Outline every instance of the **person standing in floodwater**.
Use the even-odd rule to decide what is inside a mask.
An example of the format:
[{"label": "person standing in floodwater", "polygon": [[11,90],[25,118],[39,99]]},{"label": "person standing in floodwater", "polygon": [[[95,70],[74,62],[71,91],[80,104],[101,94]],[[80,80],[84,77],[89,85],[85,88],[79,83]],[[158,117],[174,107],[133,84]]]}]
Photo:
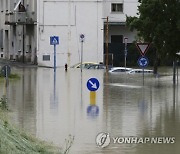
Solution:
[{"label": "person standing in floodwater", "polygon": [[66,62],[65,67],[65,71],[67,71],[67,67],[68,67]]}]

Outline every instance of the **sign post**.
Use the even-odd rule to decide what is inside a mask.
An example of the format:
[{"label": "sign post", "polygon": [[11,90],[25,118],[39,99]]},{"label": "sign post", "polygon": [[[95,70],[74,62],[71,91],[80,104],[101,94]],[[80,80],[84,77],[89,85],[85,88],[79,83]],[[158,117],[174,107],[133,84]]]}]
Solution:
[{"label": "sign post", "polygon": [[87,87],[90,92],[90,107],[89,105],[87,109],[87,113],[89,116],[93,116],[93,117],[98,115],[99,113],[99,108],[96,104],[96,92],[99,88],[100,85],[98,80],[95,78],[90,78],[87,82]]},{"label": "sign post", "polygon": [[6,65],[2,67],[1,72],[3,76],[4,76],[7,80],[11,72],[11,69],[9,65]]},{"label": "sign post", "polygon": [[59,45],[59,37],[57,36],[51,36],[50,39],[50,45],[54,45],[54,73],[56,70],[56,45]]},{"label": "sign post", "polygon": [[136,45],[138,49],[139,50],[141,55],[143,56],[138,59],[138,64],[143,70],[143,87],[144,85],[144,68],[148,66],[149,62],[147,57],[145,57],[145,55],[149,48],[150,44],[151,43],[136,43]]},{"label": "sign post", "polygon": [[7,92],[8,93],[7,87],[8,89],[9,82],[8,78],[11,73],[11,69],[9,65],[4,65],[6,66],[3,66],[1,70],[1,74],[4,76],[5,80],[5,90],[4,91],[5,95],[4,93],[5,98],[6,100],[8,96]]},{"label": "sign post", "polygon": [[84,34],[80,34],[80,38],[81,46],[81,71],[82,73],[82,69],[83,55],[83,43],[85,39],[85,35]]},{"label": "sign post", "polygon": [[143,86],[144,84],[144,68],[148,66],[149,62],[147,58],[148,57],[143,56],[138,59],[138,64],[143,70]]}]

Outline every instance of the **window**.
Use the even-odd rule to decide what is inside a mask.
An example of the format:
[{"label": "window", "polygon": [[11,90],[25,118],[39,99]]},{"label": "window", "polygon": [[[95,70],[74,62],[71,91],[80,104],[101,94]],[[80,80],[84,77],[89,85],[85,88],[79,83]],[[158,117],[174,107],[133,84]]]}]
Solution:
[{"label": "window", "polygon": [[123,4],[121,3],[112,3],[111,6],[111,12],[123,12]]},{"label": "window", "polygon": [[50,61],[50,55],[43,55],[43,61]]},{"label": "window", "polygon": [[126,72],[126,70],[124,69],[118,69],[116,70],[112,71],[114,72]]}]

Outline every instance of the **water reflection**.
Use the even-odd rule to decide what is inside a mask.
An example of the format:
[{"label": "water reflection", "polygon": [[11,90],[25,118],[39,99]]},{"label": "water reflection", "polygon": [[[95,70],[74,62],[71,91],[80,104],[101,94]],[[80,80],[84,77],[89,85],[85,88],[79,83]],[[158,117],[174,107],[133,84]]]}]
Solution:
[{"label": "water reflection", "polygon": [[97,104],[96,101],[96,92],[92,91],[90,93],[90,104],[87,108],[87,115],[90,117],[94,118],[98,116],[99,114],[99,107],[95,104]]},{"label": "water reflection", "polygon": [[[31,133],[35,135],[36,129],[36,98],[37,94],[36,87],[37,82],[36,81],[36,69],[32,69],[18,68],[20,69],[13,68],[13,72],[18,72],[19,76],[20,74],[21,80],[13,80],[15,81],[9,80],[9,84],[7,88],[6,96],[8,101],[8,105],[10,109],[10,115],[12,118],[12,120],[22,128],[25,129]],[[5,92],[4,88],[0,88],[0,96],[4,95],[6,93]],[[4,83],[2,82],[0,82],[1,85],[0,86],[3,87],[4,87]]]},{"label": "water reflection", "polygon": [[[62,69],[57,69],[55,74],[51,68],[14,68],[12,69],[21,75],[21,80],[11,81],[8,88],[8,97],[12,120],[22,128],[27,130],[41,139],[49,141],[59,146],[64,144],[65,139],[68,138],[69,134],[75,136],[75,140],[71,150],[72,154],[81,154],[101,153],[105,154],[114,153],[126,153],[145,154],[157,153],[170,154],[168,153],[178,154],[180,150],[179,143],[180,145],[180,118],[179,109],[180,109],[178,96],[179,96],[178,86],[173,87],[172,80],[172,73],[170,69],[166,68],[166,74],[158,78],[151,76],[145,76],[145,86],[142,86],[142,75],[126,75],[126,83],[124,75],[116,75],[106,74],[102,71],[96,70],[85,70],[81,73],[79,69],[71,69],[66,72]],[[102,149],[97,147],[95,143],[95,139],[97,134],[104,131],[109,132],[112,137],[125,136],[149,137],[154,136],[176,136],[176,144],[115,144],[111,143],[107,148]],[[86,86],[87,80],[93,77],[100,81],[100,87],[96,93],[90,93]],[[0,88],[0,94],[3,95],[4,88]],[[0,86],[4,87],[4,82],[0,82]]]}]

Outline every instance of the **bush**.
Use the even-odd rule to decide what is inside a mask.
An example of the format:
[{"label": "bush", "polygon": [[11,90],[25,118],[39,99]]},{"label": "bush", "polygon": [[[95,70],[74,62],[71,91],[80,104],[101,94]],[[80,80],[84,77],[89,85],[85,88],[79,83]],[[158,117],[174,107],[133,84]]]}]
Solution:
[{"label": "bush", "polygon": [[8,106],[7,108],[7,99],[4,95],[0,100],[0,108],[4,110],[5,108],[7,111]]}]

